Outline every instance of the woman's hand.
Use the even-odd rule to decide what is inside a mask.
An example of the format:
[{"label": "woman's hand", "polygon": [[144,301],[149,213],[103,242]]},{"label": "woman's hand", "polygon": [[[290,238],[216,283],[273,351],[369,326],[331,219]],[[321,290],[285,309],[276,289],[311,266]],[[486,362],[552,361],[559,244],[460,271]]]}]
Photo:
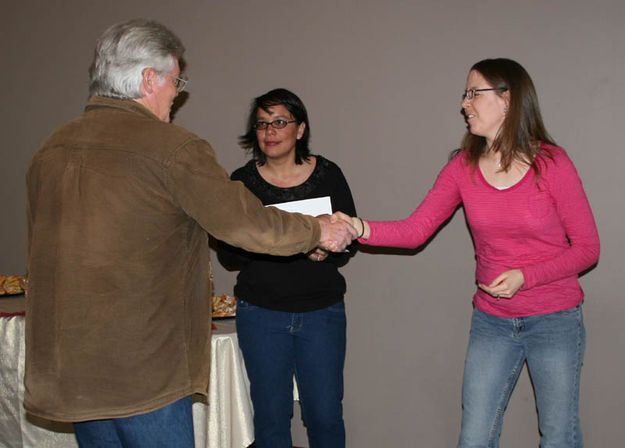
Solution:
[{"label": "woman's hand", "polygon": [[319,246],[324,249],[336,252],[342,252],[358,235],[357,230],[352,226],[350,222],[338,218],[333,215],[319,215],[316,218],[320,226],[321,233],[320,237]]},{"label": "woman's hand", "polygon": [[490,285],[478,284],[479,288],[480,288],[492,296],[498,298],[504,298],[508,299],[512,298],[524,283],[524,277],[522,271],[519,269],[514,269],[505,272],[496,277]]},{"label": "woman's hand", "polygon": [[332,219],[339,219],[345,221],[353,226],[356,230],[359,238],[368,239],[370,234],[370,228],[366,220],[356,217],[351,217],[344,213],[339,211],[332,214]]},{"label": "woman's hand", "polygon": [[312,251],[308,253],[308,257],[311,261],[315,261],[316,262],[325,260],[328,256],[328,252],[320,248],[317,248]]}]

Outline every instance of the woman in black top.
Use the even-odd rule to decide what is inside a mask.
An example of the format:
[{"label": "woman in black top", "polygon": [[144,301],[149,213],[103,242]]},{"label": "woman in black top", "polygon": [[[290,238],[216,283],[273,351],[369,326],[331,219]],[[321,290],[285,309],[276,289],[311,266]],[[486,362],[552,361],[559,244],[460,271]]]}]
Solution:
[{"label": "woman in black top", "polygon": [[[236,321],[239,343],[246,365],[254,408],[255,442],[258,448],[291,447],[290,420],[293,409],[293,375],[296,377],[304,422],[307,428],[310,447],[345,447],[345,433],[342,415],[343,369],[345,354],[345,311],[343,299],[347,284],[337,268],[346,263],[350,254],[332,254],[319,249],[305,255],[279,257],[249,253],[221,243],[218,253],[223,264],[241,268],[234,291],[239,301]],[[339,167],[321,156],[311,155],[308,146],[310,127],[305,106],[296,95],[285,89],[275,89],[255,99],[252,104],[246,134],[240,138],[241,146],[253,152],[253,159],[232,173],[231,179],[241,181],[267,205],[329,196],[333,210],[355,216],[355,208],[349,187]]]}]

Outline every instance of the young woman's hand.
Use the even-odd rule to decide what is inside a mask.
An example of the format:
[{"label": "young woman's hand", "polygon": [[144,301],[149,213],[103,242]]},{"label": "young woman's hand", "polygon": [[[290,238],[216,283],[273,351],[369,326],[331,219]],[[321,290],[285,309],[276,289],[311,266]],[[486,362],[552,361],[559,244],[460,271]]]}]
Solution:
[{"label": "young woman's hand", "polygon": [[503,273],[496,277],[490,285],[478,284],[479,288],[480,288],[492,296],[498,299],[501,298],[511,299],[522,286],[524,283],[524,277],[522,271],[519,269],[513,269]]},{"label": "young woman's hand", "polygon": [[342,212],[338,211],[332,215],[332,219],[339,219],[344,221],[350,224],[355,228],[357,232],[358,238],[368,239],[370,234],[370,229],[368,223],[363,219],[356,217],[352,217]]}]

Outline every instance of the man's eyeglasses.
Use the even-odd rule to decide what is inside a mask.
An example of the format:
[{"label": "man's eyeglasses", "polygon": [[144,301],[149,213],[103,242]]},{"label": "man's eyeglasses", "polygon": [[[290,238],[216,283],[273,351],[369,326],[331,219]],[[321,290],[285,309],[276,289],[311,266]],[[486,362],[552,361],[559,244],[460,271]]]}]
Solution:
[{"label": "man's eyeglasses", "polygon": [[297,122],[297,120],[288,120],[279,119],[269,122],[261,121],[257,121],[252,127],[256,130],[265,130],[270,125],[275,129],[281,129],[285,128],[288,124]]},{"label": "man's eyeglasses", "polygon": [[177,90],[178,93],[182,92],[185,88],[188,81],[188,80],[185,76],[179,77],[169,74],[166,75],[170,76],[173,80],[174,85]]},{"label": "man's eyeglasses", "polygon": [[491,91],[506,91],[509,89],[505,87],[501,87],[499,88],[493,88],[475,89],[465,90],[462,96],[463,101],[464,100],[471,100],[476,96],[476,92]]}]

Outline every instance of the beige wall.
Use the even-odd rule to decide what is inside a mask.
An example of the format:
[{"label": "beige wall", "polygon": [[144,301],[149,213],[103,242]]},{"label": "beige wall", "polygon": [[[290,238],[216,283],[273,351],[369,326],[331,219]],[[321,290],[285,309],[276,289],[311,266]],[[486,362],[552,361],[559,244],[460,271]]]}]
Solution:
[{"label": "beige wall", "polygon": [[[24,173],[30,156],[49,132],[81,111],[87,94],[87,71],[96,37],[110,24],[142,15],[163,21],[186,42],[190,96],[175,121],[207,138],[214,145],[224,166],[230,171],[247,160],[236,144],[251,98],[279,85],[296,91],[306,103],[311,117],[313,150],[339,163],[350,183],[360,215],[376,220],[406,217],[422,199],[451,150],[457,146],[465,128],[460,115],[460,96],[469,66],[480,58],[504,56],[516,59],[528,69],[537,86],[547,127],[576,163],[595,214],[604,246],[599,266],[581,279],[588,298],[585,306],[588,340],[582,383],[581,415],[588,447],[619,447],[625,438],[625,388],[622,374],[625,364],[623,280],[625,163],[624,142],[625,6],[621,0],[526,0],[521,2],[441,0],[435,1],[175,1],[147,0],[108,2],[25,0],[2,7],[2,150],[0,202],[0,273],[25,272]],[[348,280],[348,347],[344,409],[350,446],[455,447],[460,419],[460,386],[470,318],[474,260],[470,237],[461,210],[427,247],[417,253],[361,252],[342,270]],[[538,446],[537,425],[530,383],[524,372],[504,419],[503,446],[509,448]],[[231,292],[235,276],[217,267],[216,293]],[[301,427],[295,437],[302,441]]]}]

